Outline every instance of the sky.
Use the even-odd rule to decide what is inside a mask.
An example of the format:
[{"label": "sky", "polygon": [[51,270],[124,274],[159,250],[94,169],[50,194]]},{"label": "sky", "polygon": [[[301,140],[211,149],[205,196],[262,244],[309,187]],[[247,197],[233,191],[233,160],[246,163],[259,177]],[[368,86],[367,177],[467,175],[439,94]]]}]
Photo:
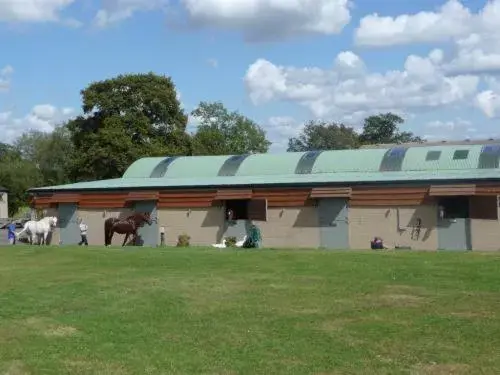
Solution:
[{"label": "sky", "polygon": [[[366,116],[390,111],[401,115],[405,120],[402,130],[411,131],[431,141],[494,138],[499,137],[498,120],[500,112],[500,0],[421,0],[410,2],[393,0],[26,0],[0,0],[0,141],[10,143],[28,129],[50,131],[57,125],[81,112],[80,91],[92,82],[107,79],[120,74],[154,72],[172,77],[184,110],[189,113],[202,101],[221,101],[229,110],[236,110],[262,125],[272,143],[272,152],[286,151],[287,138],[298,135],[306,121],[316,119],[341,122],[360,129]],[[196,119],[191,118],[189,129],[195,131]]]}]

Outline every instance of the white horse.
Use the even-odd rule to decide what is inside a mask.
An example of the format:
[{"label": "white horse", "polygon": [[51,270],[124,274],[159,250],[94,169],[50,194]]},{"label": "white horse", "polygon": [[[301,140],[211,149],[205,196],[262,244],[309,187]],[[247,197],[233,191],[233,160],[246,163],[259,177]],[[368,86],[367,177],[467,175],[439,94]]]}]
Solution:
[{"label": "white horse", "polygon": [[16,233],[17,239],[22,233],[26,232],[29,236],[30,244],[33,244],[33,239],[36,238],[36,242],[38,245],[42,244],[46,245],[49,232],[51,232],[53,227],[56,227],[57,223],[57,217],[53,216],[48,216],[50,217],[45,217],[38,221],[33,220],[27,221],[24,225],[24,229]]}]

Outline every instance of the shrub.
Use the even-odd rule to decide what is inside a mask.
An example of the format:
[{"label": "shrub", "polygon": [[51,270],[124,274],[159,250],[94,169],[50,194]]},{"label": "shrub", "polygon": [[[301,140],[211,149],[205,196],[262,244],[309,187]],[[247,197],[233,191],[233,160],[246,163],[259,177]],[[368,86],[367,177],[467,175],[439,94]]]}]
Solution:
[{"label": "shrub", "polygon": [[237,238],[235,237],[227,237],[225,238],[226,242],[226,246],[229,247],[235,247],[237,240]]},{"label": "shrub", "polygon": [[190,245],[190,236],[186,234],[182,234],[178,236],[177,248],[178,247],[189,247]]}]

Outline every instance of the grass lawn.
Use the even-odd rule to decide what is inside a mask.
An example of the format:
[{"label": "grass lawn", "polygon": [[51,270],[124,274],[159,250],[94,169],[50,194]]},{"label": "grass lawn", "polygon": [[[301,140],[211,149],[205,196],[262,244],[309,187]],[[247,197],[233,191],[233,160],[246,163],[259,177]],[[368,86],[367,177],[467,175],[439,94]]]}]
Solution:
[{"label": "grass lawn", "polygon": [[299,374],[498,374],[500,367],[500,254],[399,252],[246,251],[202,249],[139,249],[13,246],[0,248],[0,374]]}]

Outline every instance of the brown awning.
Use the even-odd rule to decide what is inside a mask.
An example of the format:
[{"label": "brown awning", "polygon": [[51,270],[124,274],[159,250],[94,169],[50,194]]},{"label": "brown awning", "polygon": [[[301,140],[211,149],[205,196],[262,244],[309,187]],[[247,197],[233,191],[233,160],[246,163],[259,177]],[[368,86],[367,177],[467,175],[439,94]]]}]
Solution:
[{"label": "brown awning", "polygon": [[57,193],[59,194],[54,194],[50,199],[50,203],[77,203],[79,202],[81,198],[80,194],[75,194]]},{"label": "brown awning", "polygon": [[251,199],[254,192],[250,189],[222,189],[217,191],[215,198],[215,200],[228,200],[247,199]]},{"label": "brown awning", "polygon": [[158,200],[159,198],[159,193],[157,192],[130,192],[126,198],[125,200],[128,201],[145,201]]},{"label": "brown awning", "polygon": [[432,196],[471,196],[475,195],[476,189],[476,184],[465,184],[463,185],[431,185],[429,191],[429,195]]},{"label": "brown awning", "polygon": [[351,197],[352,189],[349,187],[335,187],[337,188],[329,187],[321,187],[319,188],[313,188],[310,193],[309,197],[313,199],[322,198],[347,198]]}]

